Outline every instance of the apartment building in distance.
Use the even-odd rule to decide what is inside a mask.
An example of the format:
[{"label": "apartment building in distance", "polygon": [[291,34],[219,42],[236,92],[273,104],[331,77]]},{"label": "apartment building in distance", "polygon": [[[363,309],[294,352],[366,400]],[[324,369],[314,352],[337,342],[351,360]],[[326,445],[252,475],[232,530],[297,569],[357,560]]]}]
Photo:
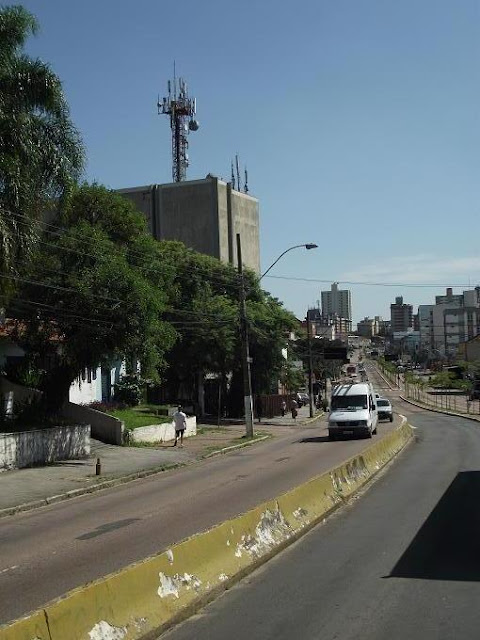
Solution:
[{"label": "apartment building in distance", "polygon": [[321,291],[321,304],[322,314],[325,316],[331,316],[336,315],[347,320],[352,321],[352,311],[351,290],[340,290],[338,287],[338,283],[332,283],[330,291]]},{"label": "apartment building in distance", "polygon": [[413,329],[413,305],[404,303],[402,295],[395,298],[395,303],[390,304],[391,322],[391,333],[394,334],[400,332],[406,332]]},{"label": "apartment building in distance", "polygon": [[307,313],[308,320],[311,324],[312,330],[312,336],[319,338],[324,338],[330,340],[340,340],[346,344],[348,341],[348,336],[351,331],[351,321],[334,314],[327,315],[319,308],[310,308]]},{"label": "apartment building in distance", "polygon": [[357,334],[362,337],[371,338],[378,335],[383,331],[384,333],[384,326],[385,324],[383,320],[380,316],[375,316],[374,318],[366,317],[362,320],[357,323]]},{"label": "apartment building in distance", "polygon": [[471,340],[480,334],[480,286],[474,289],[465,291],[461,294],[453,294],[452,289],[448,287],[445,295],[436,296],[436,305],[419,305],[420,344],[421,350],[433,358],[439,357],[452,358],[458,355],[460,345]]}]

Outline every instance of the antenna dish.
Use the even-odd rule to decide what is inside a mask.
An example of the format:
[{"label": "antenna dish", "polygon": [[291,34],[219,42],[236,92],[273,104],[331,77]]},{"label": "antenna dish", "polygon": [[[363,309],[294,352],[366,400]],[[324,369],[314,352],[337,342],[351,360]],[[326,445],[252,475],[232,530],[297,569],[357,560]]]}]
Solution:
[{"label": "antenna dish", "polygon": [[189,129],[192,131],[197,131],[199,128],[199,123],[197,120],[193,119],[192,118],[189,122]]}]

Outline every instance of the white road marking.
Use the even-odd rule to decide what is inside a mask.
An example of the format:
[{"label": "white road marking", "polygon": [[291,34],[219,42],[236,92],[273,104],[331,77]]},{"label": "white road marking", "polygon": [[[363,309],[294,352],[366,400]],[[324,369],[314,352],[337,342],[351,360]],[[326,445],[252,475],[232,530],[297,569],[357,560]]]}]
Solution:
[{"label": "white road marking", "polygon": [[0,570],[0,574],[7,573],[5,572],[11,571],[19,567],[17,566],[19,565],[15,565],[11,567],[10,567]]}]

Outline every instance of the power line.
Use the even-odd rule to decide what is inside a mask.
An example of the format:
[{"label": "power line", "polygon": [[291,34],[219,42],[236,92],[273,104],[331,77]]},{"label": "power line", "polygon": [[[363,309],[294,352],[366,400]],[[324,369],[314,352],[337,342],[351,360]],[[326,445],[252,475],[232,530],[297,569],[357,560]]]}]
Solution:
[{"label": "power line", "polygon": [[[224,278],[218,275],[214,276],[208,268],[202,269],[201,267],[195,266],[189,268],[184,266],[182,270],[188,273],[194,274],[205,275],[213,282],[218,285],[222,285],[226,287],[232,287],[239,288],[240,285],[236,271],[232,268],[232,272],[233,278],[231,282],[225,282]],[[43,241],[38,239],[38,243],[48,247],[57,249],[76,254],[83,257],[87,256],[96,259],[103,257],[102,254],[93,254],[62,246]],[[58,231],[50,231],[50,229],[44,229],[44,231],[53,235],[60,237],[69,232],[69,228],[56,226],[42,221],[36,221],[39,225],[52,228]],[[147,256],[137,251],[127,248],[126,251],[129,256],[142,260],[146,260]],[[10,212],[11,214],[20,218],[24,224],[31,223],[29,216],[15,212]],[[149,272],[162,274],[160,270],[144,265],[135,265]],[[75,238],[76,242],[80,243],[85,243],[89,246],[90,242],[89,239]],[[174,263],[168,262],[168,266],[175,267]]]},{"label": "power line", "polygon": [[427,288],[434,288],[445,287],[454,288],[471,287],[471,284],[463,284],[459,283],[455,284],[431,283],[418,283],[414,284],[410,283],[369,282],[365,281],[351,281],[338,279],[317,279],[288,276],[277,276],[267,275],[266,278],[295,281],[326,284],[325,283],[339,282],[339,284],[358,285],[372,286],[393,287]]}]

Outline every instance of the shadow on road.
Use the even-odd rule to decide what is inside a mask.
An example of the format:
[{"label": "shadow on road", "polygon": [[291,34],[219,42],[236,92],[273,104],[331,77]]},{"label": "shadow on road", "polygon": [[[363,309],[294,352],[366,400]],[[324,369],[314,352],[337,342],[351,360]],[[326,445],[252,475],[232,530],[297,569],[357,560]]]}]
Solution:
[{"label": "shadow on road", "polygon": [[330,441],[328,436],[320,436],[316,437],[310,437],[304,438],[298,441],[298,442],[303,443],[319,443],[328,442]]},{"label": "shadow on road", "polygon": [[479,551],[480,531],[480,511],[479,507],[480,489],[480,471],[471,471],[458,474],[419,531],[388,577],[416,578],[420,579],[466,581],[480,581],[480,555]]}]

